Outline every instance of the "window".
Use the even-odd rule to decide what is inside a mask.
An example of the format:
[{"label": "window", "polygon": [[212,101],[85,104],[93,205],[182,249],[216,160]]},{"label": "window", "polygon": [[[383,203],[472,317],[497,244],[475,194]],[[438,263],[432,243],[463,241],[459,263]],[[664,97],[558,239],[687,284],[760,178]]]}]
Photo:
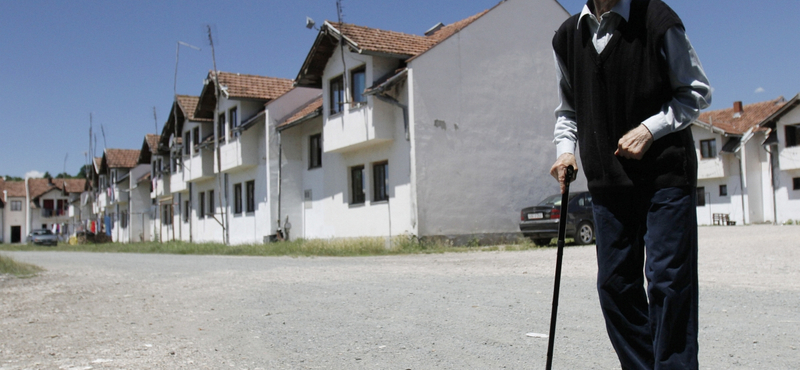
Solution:
[{"label": "window", "polygon": [[255,180],[250,181],[246,182],[246,212],[251,213],[255,211]]},{"label": "window", "polygon": [[699,207],[704,206],[706,205],[705,198],[705,191],[704,187],[697,187],[696,190],[697,206]]},{"label": "window", "polygon": [[310,149],[309,156],[309,169],[318,168],[322,166],[322,159],[321,161],[322,149],[321,134],[310,135],[309,145]]},{"label": "window", "polygon": [[330,114],[333,115],[339,113],[343,111],[344,103],[344,89],[343,76],[339,76],[330,80],[329,88],[330,98]]},{"label": "window", "polygon": [[172,225],[173,221],[173,217],[172,206],[171,204],[164,204],[162,207],[162,221],[163,225],[168,225],[166,226]]},{"label": "window", "polygon": [[793,178],[793,190],[800,190],[800,177],[795,177],[797,178]]},{"label": "window", "polygon": [[110,185],[116,184],[117,180],[117,170],[112,169],[110,172],[110,175],[111,181]]},{"label": "window", "polygon": [[126,211],[121,211],[120,214],[120,224],[121,228],[127,228],[128,224],[128,212]]},{"label": "window", "polygon": [[793,125],[789,125],[785,126],[786,142],[786,147],[792,147],[800,145],[800,124]]},{"label": "window", "polygon": [[727,185],[722,184],[724,185],[719,185],[719,196],[728,196]]},{"label": "window", "polygon": [[208,193],[208,211],[207,213],[213,216],[215,212],[215,207],[214,190],[209,190]]},{"label": "window", "polygon": [[197,215],[198,219],[202,219],[205,218],[205,192],[199,192],[198,195],[198,202]]},{"label": "window", "polygon": [[241,214],[242,212],[242,185],[243,184],[239,183],[238,184],[234,184],[234,214]]},{"label": "window", "polygon": [[373,165],[373,201],[389,201],[388,188],[388,162],[381,162]]},{"label": "window", "polygon": [[700,140],[701,152],[701,158],[716,158],[716,139],[710,139],[708,140]]},{"label": "window", "polygon": [[183,149],[184,155],[189,155],[190,153],[191,132],[192,131],[187,131],[184,133],[184,137],[183,144],[184,148]]},{"label": "window", "polygon": [[21,211],[22,209],[22,201],[11,201],[11,211]]},{"label": "window", "polygon": [[218,115],[217,125],[218,131],[217,135],[219,140],[225,137],[225,113],[223,112]]},{"label": "window", "polygon": [[199,151],[200,137],[200,128],[196,126],[193,130],[193,139],[192,141],[193,145],[193,149],[195,153]]},{"label": "window", "polygon": [[366,88],[366,68],[363,66],[353,70],[351,73],[351,95],[353,103],[366,103],[366,96],[363,95],[364,91]]},{"label": "window", "polygon": [[234,133],[233,130],[239,125],[238,118],[238,111],[237,107],[234,107],[229,110],[229,127],[231,134],[232,137],[237,137],[239,136],[239,132]]},{"label": "window", "polygon": [[364,170],[364,165],[359,166],[351,167],[350,171],[351,187],[351,200],[350,204],[362,204],[365,202],[364,185],[364,178],[363,174]]},{"label": "window", "polygon": [[183,222],[189,222],[190,206],[189,200],[185,200],[183,204]]}]

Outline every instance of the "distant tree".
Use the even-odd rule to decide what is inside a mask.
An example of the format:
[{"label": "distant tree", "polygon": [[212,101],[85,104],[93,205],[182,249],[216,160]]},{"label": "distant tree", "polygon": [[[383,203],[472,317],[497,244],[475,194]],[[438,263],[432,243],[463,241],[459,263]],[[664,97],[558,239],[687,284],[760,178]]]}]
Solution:
[{"label": "distant tree", "polygon": [[65,172],[63,172],[59,174],[54,178],[59,179],[69,179],[73,178],[72,176]]},{"label": "distant tree", "polygon": [[50,175],[49,171],[46,171],[43,176],[43,178],[51,179],[53,178],[52,175]]},{"label": "distant tree", "polygon": [[81,179],[85,179],[86,178],[87,170],[92,170],[92,167],[89,165],[82,165],[78,172],[73,178]]},{"label": "distant tree", "polygon": [[5,181],[23,181],[24,179],[20,177],[16,177],[8,175],[5,176]]}]

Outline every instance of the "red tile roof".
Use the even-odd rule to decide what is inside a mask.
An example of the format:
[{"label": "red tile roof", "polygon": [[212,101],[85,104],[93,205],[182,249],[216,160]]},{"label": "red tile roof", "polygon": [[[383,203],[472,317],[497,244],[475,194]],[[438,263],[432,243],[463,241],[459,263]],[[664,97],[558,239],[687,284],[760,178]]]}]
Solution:
[{"label": "red tile roof", "polygon": [[705,112],[701,113],[698,120],[723,130],[728,134],[741,135],[762,122],[780,109],[786,102],[782,96],[774,100],[756,103],[743,106],[743,111],[740,116],[735,116],[733,107],[725,109]]},{"label": "red tile roof", "polygon": [[88,181],[85,179],[54,179],[54,183],[58,186],[65,188],[67,193],[80,193],[88,188]]},{"label": "red tile roof", "polygon": [[199,100],[199,96],[177,95],[177,100],[179,105],[183,111],[186,118],[193,121],[213,121],[213,119],[201,118],[195,117],[195,113]]},{"label": "red tile roof", "polygon": [[[250,98],[268,100],[272,100],[281,96],[293,88],[293,81],[289,79],[243,74],[224,72],[219,72],[219,82],[222,87],[227,87],[227,95],[231,98]],[[209,77],[213,76],[215,72],[211,71]]]},{"label": "red tile roof", "polygon": [[24,181],[3,181],[0,185],[1,185],[0,192],[4,191],[4,190],[8,192],[9,197],[26,197],[25,186]]},{"label": "red tile roof", "polygon": [[145,140],[149,149],[151,153],[156,153],[158,149],[158,145],[160,137],[159,135],[155,134],[146,134]]},{"label": "red tile roof", "polygon": [[457,33],[483,16],[488,13],[492,9],[488,9],[470,17],[443,27],[426,37],[435,40],[435,43],[430,47],[410,58],[407,62],[409,62],[414,59],[423,54],[428,50]]},{"label": "red tile roof", "polygon": [[302,108],[296,113],[287,119],[280,123],[277,127],[279,128],[290,125],[318,111],[321,112],[323,102],[323,98],[320,96]]},{"label": "red tile roof", "polygon": [[109,168],[132,168],[136,167],[139,158],[140,150],[136,149],[106,149],[104,157],[105,165]]},{"label": "red tile roof", "polygon": [[94,160],[94,164],[95,172],[99,172],[100,168],[102,164],[102,157],[95,157]]},{"label": "red tile roof", "polygon": [[29,191],[31,200],[32,199],[36,198],[52,190],[56,190],[61,191],[61,186],[55,184],[61,183],[60,179],[34,178],[28,179],[28,180]]},{"label": "red tile roof", "polygon": [[438,40],[422,36],[402,33],[344,23],[330,22],[325,22],[329,25],[354,42],[359,49],[368,51],[399,55],[412,56],[422,52],[433,46]]}]

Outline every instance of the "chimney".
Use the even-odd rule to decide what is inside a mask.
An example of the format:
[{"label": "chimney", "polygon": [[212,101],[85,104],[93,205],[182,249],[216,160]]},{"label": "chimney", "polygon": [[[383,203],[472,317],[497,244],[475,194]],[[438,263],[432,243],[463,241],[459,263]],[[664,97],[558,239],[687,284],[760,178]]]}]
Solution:
[{"label": "chimney", "polygon": [[740,118],[743,112],[743,106],[742,101],[736,101],[735,103],[734,101],[733,114],[734,112],[733,117],[736,118]]}]

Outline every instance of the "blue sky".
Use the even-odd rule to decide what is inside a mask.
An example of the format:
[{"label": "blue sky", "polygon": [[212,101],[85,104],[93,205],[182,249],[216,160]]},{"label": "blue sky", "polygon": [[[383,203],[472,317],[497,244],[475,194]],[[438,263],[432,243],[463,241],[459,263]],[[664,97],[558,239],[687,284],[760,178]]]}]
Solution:
[{"label": "blue sky", "polygon": [[[199,95],[212,60],[205,26],[212,26],[218,70],[294,79],[317,33],[304,27],[306,15],[319,22],[336,19],[335,0],[192,1],[38,1],[0,0],[0,70],[4,75],[0,98],[0,138],[0,175],[23,176],[31,171],[75,174],[84,163],[89,144],[89,117],[92,113],[98,147],[104,148],[101,125],[106,133],[105,146],[112,148],[140,149],[145,134],[156,132],[153,110],[155,106],[159,131],[165,122],[172,102],[176,44],[179,40],[202,48],[201,52],[181,46],[177,82],[178,94]],[[751,103],[800,94],[800,49],[795,38],[800,32],[800,0],[747,1],[743,0],[666,0],[681,17],[715,90],[711,109],[728,108],[735,100]],[[497,5],[498,0],[344,0],[344,18],[349,23],[419,35],[438,22],[451,23]],[[579,12],[585,0],[559,0],[569,13]]]}]

